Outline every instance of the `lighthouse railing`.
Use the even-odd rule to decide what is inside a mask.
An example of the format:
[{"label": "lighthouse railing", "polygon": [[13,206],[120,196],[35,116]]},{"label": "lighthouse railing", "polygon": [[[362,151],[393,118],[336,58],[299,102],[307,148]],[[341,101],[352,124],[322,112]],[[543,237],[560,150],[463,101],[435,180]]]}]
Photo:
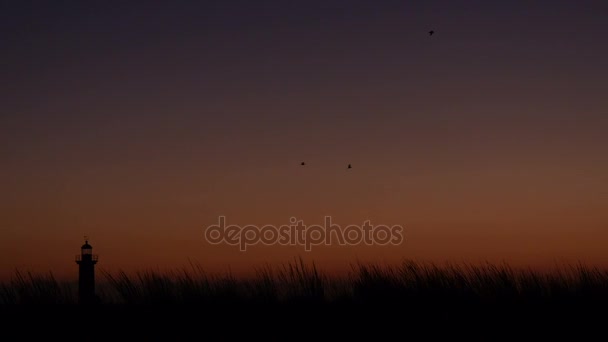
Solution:
[{"label": "lighthouse railing", "polygon": [[[75,256],[75,260],[78,262],[82,261],[82,255],[79,254]],[[91,255],[92,262],[93,261],[98,261],[98,255],[92,254],[94,255]]]}]

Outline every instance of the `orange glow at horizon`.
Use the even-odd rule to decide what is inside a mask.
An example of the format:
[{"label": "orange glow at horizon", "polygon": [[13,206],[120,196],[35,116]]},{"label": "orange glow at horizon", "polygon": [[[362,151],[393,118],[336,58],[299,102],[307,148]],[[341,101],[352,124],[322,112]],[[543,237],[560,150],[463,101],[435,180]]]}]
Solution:
[{"label": "orange glow at horizon", "polygon": [[[608,45],[600,44],[608,34],[605,4],[555,4],[549,7],[527,4],[485,4],[478,7],[423,1],[369,7],[354,0],[350,6],[331,2],[265,6],[208,4],[141,8],[127,4],[120,8],[7,6],[2,22],[7,35],[0,95],[0,280],[11,276],[16,268],[52,273],[73,280],[78,269],[73,259],[87,234],[102,270],[174,269],[195,262],[211,271],[245,274],[262,265],[288,262],[299,256],[333,272],[345,271],[356,261],[394,264],[406,259],[436,262],[508,262],[514,265],[542,267],[579,261],[608,268],[608,96]],[[307,253],[302,246],[256,245],[242,253],[234,246],[208,244],[203,231],[223,216],[232,224],[281,225],[296,217],[308,224],[321,224],[328,214],[341,227],[370,220],[373,225],[403,225],[405,242],[399,246],[315,246]],[[426,34],[432,22],[434,35]]]}]

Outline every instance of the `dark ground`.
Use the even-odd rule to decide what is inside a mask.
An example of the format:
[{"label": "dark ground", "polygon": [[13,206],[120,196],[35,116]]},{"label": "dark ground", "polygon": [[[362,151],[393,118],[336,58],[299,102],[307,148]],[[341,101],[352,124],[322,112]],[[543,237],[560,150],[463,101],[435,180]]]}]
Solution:
[{"label": "dark ground", "polygon": [[277,274],[267,272],[254,279],[238,281],[232,278],[209,278],[203,274],[167,275],[146,272],[133,276],[121,274],[109,277],[110,282],[101,293],[99,304],[86,306],[74,304],[74,292],[52,278],[18,275],[11,283],[0,284],[0,322],[4,335],[12,340],[111,341],[188,341],[197,340],[220,341],[267,340],[278,341],[343,340],[484,341],[573,341],[608,340],[608,270],[577,266],[560,273],[543,274],[517,270],[508,267],[444,268],[407,263],[396,270],[362,267],[346,282],[328,279],[313,267],[298,263]]},{"label": "dark ground", "polygon": [[608,336],[608,318],[606,307],[598,307],[590,303],[545,303],[522,305],[513,302],[507,303],[465,304],[457,306],[430,304],[422,307],[402,303],[361,303],[321,304],[303,303],[265,304],[243,303],[199,305],[105,305],[86,307],[70,305],[29,306],[25,305],[1,307],[3,332],[24,340],[36,339],[72,341],[112,341],[116,340],[155,341],[218,340],[323,340],[327,339],[384,340],[443,340],[447,339],[487,341],[508,340],[605,340]]}]

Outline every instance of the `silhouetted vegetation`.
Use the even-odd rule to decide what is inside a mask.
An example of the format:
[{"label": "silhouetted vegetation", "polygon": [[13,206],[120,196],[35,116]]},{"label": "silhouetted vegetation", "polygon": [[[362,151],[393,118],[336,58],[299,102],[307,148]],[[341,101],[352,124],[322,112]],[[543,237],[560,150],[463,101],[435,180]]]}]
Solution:
[{"label": "silhouetted vegetation", "polygon": [[[586,328],[577,332],[579,339],[582,332],[592,333],[589,325],[606,317],[605,308],[608,303],[608,270],[578,264],[547,272],[513,268],[507,265],[440,265],[407,261],[393,267],[370,264],[355,264],[347,276],[337,277],[323,273],[314,265],[298,260],[278,267],[262,266],[249,278],[238,278],[230,274],[210,274],[196,264],[166,273],[155,271],[100,273],[98,281],[101,304],[86,315],[81,315],[82,307],[74,305],[73,315],[66,322],[91,320],[97,311],[96,320],[110,320],[105,329],[134,328],[133,316],[145,322],[137,328],[148,332],[153,340],[162,328],[173,338],[177,333],[168,322],[173,319],[182,328],[187,321],[190,327],[197,327],[204,322],[209,325],[240,322],[241,328],[228,329],[233,334],[246,332],[243,324],[267,324],[271,318],[274,325],[302,329],[292,324],[309,324],[308,330],[299,331],[300,335],[331,326],[337,329],[359,329],[350,333],[357,338],[366,329],[376,326],[386,328],[387,324],[407,326],[411,329],[422,329],[422,324],[432,324],[426,334],[470,335],[472,330],[478,338],[484,329],[504,330],[514,334],[516,327],[577,327],[584,323]],[[0,307],[17,309],[30,306],[22,304],[76,304],[76,287],[58,281],[51,275],[38,276],[16,272],[15,278],[0,285]],[[39,317],[44,320],[57,315],[48,311]],[[375,336],[383,332],[389,336],[390,330],[374,331]],[[342,325],[336,319],[349,319]],[[11,319],[19,317],[9,310]],[[30,317],[31,311],[21,313]],[[473,325],[475,329],[465,330]]]},{"label": "silhouetted vegetation", "polygon": [[30,272],[24,273],[17,270],[11,280],[0,284],[0,304],[8,305],[21,304],[67,304],[74,303],[76,290],[70,283],[57,281],[51,273],[47,274],[34,274]]},{"label": "silhouetted vegetation", "polygon": [[[486,303],[549,302],[554,300],[603,302],[608,300],[608,270],[578,264],[547,272],[513,268],[506,264],[464,265],[421,263],[406,261],[398,266],[385,266],[374,264],[355,264],[348,276],[334,277],[321,272],[314,263],[308,265],[300,259],[278,267],[266,266],[256,269],[256,276],[248,278],[237,278],[231,274],[210,274],[198,265],[192,264],[188,267],[171,272],[143,271],[131,274],[121,271],[114,273],[99,273],[98,282],[104,284],[98,294],[103,304],[201,304],[239,302],[264,303],[333,303],[337,302],[370,303],[425,303],[469,302]],[[37,275],[17,271],[12,279],[0,284],[0,304],[75,304],[77,288],[70,283],[57,281],[52,274]]]}]

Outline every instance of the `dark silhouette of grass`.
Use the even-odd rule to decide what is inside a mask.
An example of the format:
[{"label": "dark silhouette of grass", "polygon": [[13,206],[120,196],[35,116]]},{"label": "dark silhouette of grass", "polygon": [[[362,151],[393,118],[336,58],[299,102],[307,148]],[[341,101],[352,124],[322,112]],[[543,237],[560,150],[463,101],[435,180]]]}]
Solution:
[{"label": "dark silhouette of grass", "polygon": [[[506,264],[459,265],[449,264],[440,266],[432,263],[419,263],[407,260],[398,266],[386,266],[375,264],[356,264],[351,266],[351,271],[347,276],[335,277],[321,272],[314,263],[308,265],[300,258],[277,267],[266,265],[256,269],[255,276],[248,278],[237,278],[230,273],[222,274],[210,274],[199,265],[191,263],[189,267],[166,273],[149,270],[129,274],[123,271],[113,273],[101,272],[97,282],[105,284],[100,294],[101,304],[196,304],[255,303],[259,304],[278,303],[309,303],[324,304],[350,302],[360,304],[477,302],[475,303],[535,303],[557,301],[568,301],[601,303],[608,301],[608,270],[578,264],[565,266],[550,272],[542,272],[529,269],[515,269]],[[51,273],[40,275],[16,271],[13,278],[0,284],[0,305],[23,304],[75,304],[77,290],[71,283],[57,281]]]},{"label": "dark silhouette of grass", "polygon": [[75,302],[75,289],[67,282],[60,282],[55,279],[52,273],[44,274],[34,274],[30,272],[23,273],[17,269],[13,277],[10,281],[4,283],[0,283],[0,304],[6,305],[27,304],[69,304]]},{"label": "dark silhouette of grass", "polygon": [[[347,325],[352,336],[357,337],[372,328],[375,337],[395,330],[395,326],[405,326],[412,330],[423,331],[429,336],[436,334],[479,338],[487,328],[502,332],[490,340],[498,340],[523,328],[542,328],[541,339],[564,327],[576,328],[576,336],[594,331],[607,316],[608,300],[608,270],[578,264],[564,266],[551,272],[513,268],[506,264],[461,265],[405,262],[398,266],[386,266],[374,264],[355,264],[348,275],[338,277],[323,273],[314,265],[298,259],[278,267],[266,265],[256,269],[255,276],[248,278],[237,278],[230,274],[210,274],[197,264],[165,273],[155,271],[100,273],[100,304],[92,309],[76,305],[76,289],[68,284],[59,282],[51,275],[38,276],[17,272],[13,280],[0,284],[0,303],[11,315],[30,304],[42,304],[46,311],[53,307],[72,308],[69,321],[92,319],[94,314],[96,321],[112,320],[111,328],[134,329],[133,316],[146,322],[138,328],[157,338],[160,330],[171,331],[171,336],[202,325],[216,327],[228,322],[234,326],[227,329],[231,334],[260,332],[255,326],[271,323],[277,327],[291,327],[299,331],[298,336],[304,336],[309,332],[333,328],[344,337]],[[22,317],[30,317],[33,311],[22,310]],[[180,326],[178,330],[171,330],[171,326]],[[84,310],[89,316],[77,314]],[[49,317],[48,311],[40,319]]]}]

